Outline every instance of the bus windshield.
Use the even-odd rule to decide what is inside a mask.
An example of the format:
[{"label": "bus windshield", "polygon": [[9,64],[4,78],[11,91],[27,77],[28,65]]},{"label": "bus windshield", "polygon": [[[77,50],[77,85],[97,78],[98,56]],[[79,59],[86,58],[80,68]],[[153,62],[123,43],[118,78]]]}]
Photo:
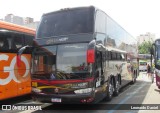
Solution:
[{"label": "bus windshield", "polygon": [[85,9],[69,10],[64,10],[53,13],[50,13],[43,16],[39,27],[37,31],[37,38],[45,38],[54,36],[63,35],[73,34],[82,33],[88,33],[93,32],[93,13],[91,13],[91,8],[83,8]]},{"label": "bus windshield", "polygon": [[156,59],[157,57],[157,63],[156,61],[157,65],[160,65],[160,45],[157,45],[156,50],[157,48],[157,55]]},{"label": "bus windshield", "polygon": [[88,63],[87,65],[86,58],[87,44],[85,43],[79,43],[77,44],[66,44],[62,45],[46,46],[45,45],[43,49],[37,48],[36,48],[34,52],[33,67],[34,67],[33,74],[33,78],[46,79],[77,79],[84,78],[90,75],[89,72]]}]

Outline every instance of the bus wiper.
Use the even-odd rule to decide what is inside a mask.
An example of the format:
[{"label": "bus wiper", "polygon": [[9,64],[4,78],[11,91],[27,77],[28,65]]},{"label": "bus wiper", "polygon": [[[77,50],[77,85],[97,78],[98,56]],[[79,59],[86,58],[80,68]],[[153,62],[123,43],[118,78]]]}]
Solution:
[{"label": "bus wiper", "polygon": [[74,77],[78,77],[78,79],[85,79],[79,75],[78,75],[75,73],[76,74],[72,73],[66,73],[63,71],[57,71],[57,76],[63,79],[73,79]]},{"label": "bus wiper", "polygon": [[46,79],[48,78],[44,75],[40,74],[35,74],[31,76],[38,79],[43,79],[41,78]]},{"label": "bus wiper", "polygon": [[76,73],[70,73],[68,74],[74,77],[75,76],[83,80],[84,80],[83,76],[81,76]]}]

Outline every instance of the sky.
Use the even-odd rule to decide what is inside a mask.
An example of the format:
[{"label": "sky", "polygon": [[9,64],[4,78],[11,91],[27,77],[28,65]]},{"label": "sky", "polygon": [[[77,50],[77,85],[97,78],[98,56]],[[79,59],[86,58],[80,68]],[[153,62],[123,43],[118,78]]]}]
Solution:
[{"label": "sky", "polygon": [[84,6],[90,6],[92,5],[104,11],[127,31],[133,36],[136,37],[147,32],[148,32],[152,33],[156,35],[156,38],[160,38],[160,0],[0,0],[0,19],[5,17],[8,14],[13,14],[16,16],[26,17],[30,17],[34,18],[35,21],[40,21],[40,19],[43,13],[46,13],[58,10],[64,8],[68,8]]}]

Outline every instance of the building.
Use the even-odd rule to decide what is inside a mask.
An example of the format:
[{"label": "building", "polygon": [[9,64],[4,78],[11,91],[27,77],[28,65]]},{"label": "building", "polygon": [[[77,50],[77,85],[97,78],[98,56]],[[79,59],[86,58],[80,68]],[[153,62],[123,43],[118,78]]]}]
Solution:
[{"label": "building", "polygon": [[35,22],[34,23],[34,19],[30,17],[22,17],[16,16],[12,14],[7,14],[5,17],[4,21],[16,24],[24,26],[31,28],[36,29],[39,24],[39,21]]},{"label": "building", "polygon": [[24,25],[24,19],[22,17],[16,16],[12,14],[8,14],[7,16],[6,14],[4,21],[5,21],[16,24],[20,25]]},{"label": "building", "polygon": [[26,17],[25,19],[24,17],[24,24],[27,24],[35,22],[34,21],[34,19],[30,17]]},{"label": "building", "polygon": [[138,45],[142,44],[144,41],[148,42],[149,41],[153,42],[155,39],[155,34],[153,34],[149,32],[145,33],[147,34],[142,34],[139,36],[137,36]]},{"label": "building", "polygon": [[39,25],[39,21],[35,21],[37,22],[27,23],[29,24],[24,24],[24,26],[35,29],[37,29],[38,25]]}]

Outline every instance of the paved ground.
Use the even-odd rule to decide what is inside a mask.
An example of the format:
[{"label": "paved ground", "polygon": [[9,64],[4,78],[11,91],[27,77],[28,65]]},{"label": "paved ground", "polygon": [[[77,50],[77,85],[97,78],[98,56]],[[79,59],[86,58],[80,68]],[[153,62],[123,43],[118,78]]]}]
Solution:
[{"label": "paved ground", "polygon": [[[103,101],[99,104],[108,105],[115,104],[115,108],[114,106],[112,110],[103,110],[99,109],[95,110],[58,110],[54,110],[55,106],[51,104],[44,104],[42,105],[43,111],[30,110],[24,111],[2,111],[2,112],[7,113],[18,113],[16,112],[23,113],[53,113],[51,112],[58,113],[95,113],[160,113],[160,109],[158,108],[159,110],[122,110],[118,110],[118,108],[119,108],[125,104],[129,104],[134,106],[134,104],[143,104],[141,105],[150,104],[155,104],[159,107],[160,107],[160,94],[160,89],[157,88],[156,84],[151,82],[151,78],[148,78],[147,74],[146,76],[146,72],[141,72],[137,79],[137,81],[136,83],[132,85],[128,85],[119,95],[119,96],[113,98],[110,102]],[[28,100],[20,103],[18,102],[20,104],[37,104],[32,101],[33,100]],[[1,113],[1,111],[0,112]]]},{"label": "paved ground", "polygon": [[[137,80],[139,80],[147,82],[151,82],[151,77],[148,77],[147,73],[145,72],[140,72],[140,74],[137,78]],[[155,82],[155,77],[154,80]]]},{"label": "paved ground", "polygon": [[[142,104],[160,104],[160,89],[158,89],[155,82],[155,77],[154,79],[154,83],[152,83],[148,91]],[[136,79],[139,80],[146,81],[147,82],[151,82],[151,78],[148,78],[147,74],[146,76],[146,72],[141,72],[138,78]],[[137,113],[160,113],[160,110],[139,110],[139,112]]]}]

